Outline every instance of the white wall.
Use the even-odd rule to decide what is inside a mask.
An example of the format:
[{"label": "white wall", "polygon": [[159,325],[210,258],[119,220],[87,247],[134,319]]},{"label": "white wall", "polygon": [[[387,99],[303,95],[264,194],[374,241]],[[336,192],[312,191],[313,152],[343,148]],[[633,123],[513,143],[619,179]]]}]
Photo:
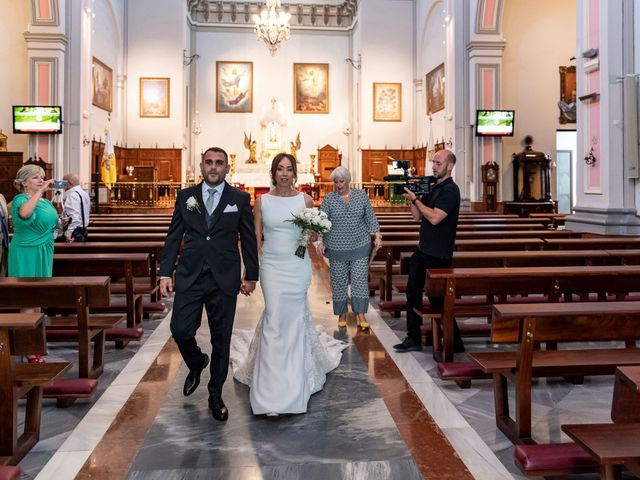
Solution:
[{"label": "white wall", "polygon": [[[426,74],[445,61],[447,50],[445,43],[446,35],[445,20],[446,12],[444,2],[431,0],[427,1],[423,0],[419,4],[418,13],[416,17],[417,39],[419,47],[418,54],[418,78],[423,82],[421,95],[415,102],[417,112],[416,121],[418,144],[428,144],[432,133],[434,141],[439,141],[444,138],[445,143],[453,136],[453,132],[447,132],[445,117],[446,113],[451,111],[451,105],[445,103],[445,109],[432,114],[432,120],[431,125],[427,116],[426,103]],[[445,79],[454,72],[447,71],[449,66],[445,64]]]},{"label": "white wall", "polygon": [[[126,141],[129,147],[140,147],[181,148],[185,144],[184,133],[184,90],[183,54],[186,24],[186,2],[171,0],[136,0],[128,2],[128,34],[126,111],[127,133]],[[140,77],[168,77],[170,81],[170,118],[139,118]]]},{"label": "white wall", "polygon": [[[508,0],[504,5],[503,32],[506,42],[503,60],[502,83],[502,108],[516,110],[515,132],[513,137],[503,137],[503,166],[511,168],[511,154],[522,150],[520,140],[529,133],[534,139],[533,149],[554,155],[556,148],[556,128],[573,128],[574,124],[561,125],[558,120],[559,112],[557,104],[560,94],[558,66],[576,65],[574,61],[568,60],[576,54],[576,0],[526,0],[514,2]],[[502,188],[505,200],[511,200],[513,188],[505,183]],[[513,177],[505,171],[502,177],[506,180]]]},{"label": "white wall", "polygon": [[[413,137],[414,75],[413,60],[415,54],[413,42],[413,0],[368,0],[359,2],[362,54],[361,87],[362,91],[361,118],[362,130],[361,149],[390,147],[397,148],[401,146],[410,147],[416,143]],[[402,122],[373,122],[373,82],[402,82]]]},{"label": "white wall", "polygon": [[[283,133],[283,142],[287,147],[300,131],[302,146],[298,155],[299,160],[309,162],[309,154],[315,154],[318,147],[328,144],[348,152],[348,139],[342,132],[349,119],[350,101],[349,66],[344,60],[351,55],[348,35],[337,32],[316,32],[293,30],[290,38],[273,57],[264,45],[258,42],[252,29],[238,29],[234,31],[198,31],[191,53],[197,53],[201,56],[197,61],[197,89],[196,108],[199,112],[202,132],[195,141],[194,155],[198,159],[200,152],[211,146],[221,146],[229,153],[237,154],[237,165],[241,166],[248,157],[248,151],[244,146],[244,131],[260,143],[260,119],[263,111],[271,106],[270,100],[274,97],[283,108],[287,123]],[[216,75],[216,61],[253,61],[253,113],[216,113],[215,95]],[[329,63],[329,114],[293,114],[293,63]]]},{"label": "white wall", "polygon": [[[124,120],[123,103],[123,92],[118,85],[118,77],[124,74],[124,25],[125,21],[124,0],[93,0],[93,14],[90,39],[85,43],[89,46],[91,54],[89,59],[90,63],[94,57],[112,69],[113,91],[112,111],[110,116],[112,137],[114,142],[122,143],[124,138],[123,125]],[[105,140],[105,127],[109,121],[109,112],[94,105],[89,100],[90,124],[90,137]],[[91,92],[91,65],[84,67],[89,75],[88,88]],[[74,41],[81,41],[77,37]]]},{"label": "white wall", "polygon": [[24,151],[24,159],[28,159],[27,145],[28,135],[14,135],[12,127],[12,105],[21,104],[29,104],[29,92],[27,46],[23,34],[31,20],[30,11],[30,1],[0,0],[0,11],[2,15],[0,21],[0,65],[2,65],[2,74],[0,74],[0,128],[8,138],[7,145],[9,151]]}]

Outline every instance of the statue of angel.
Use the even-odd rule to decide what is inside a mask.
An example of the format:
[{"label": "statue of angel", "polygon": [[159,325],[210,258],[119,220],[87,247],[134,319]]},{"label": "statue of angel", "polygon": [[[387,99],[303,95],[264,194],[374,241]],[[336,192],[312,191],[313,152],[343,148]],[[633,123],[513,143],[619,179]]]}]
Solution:
[{"label": "statue of angel", "polygon": [[290,142],[290,153],[297,161],[297,152],[301,147],[300,132],[298,132],[295,142]]},{"label": "statue of angel", "polygon": [[251,132],[249,136],[246,135],[246,132],[244,132],[244,145],[249,151],[249,158],[244,163],[251,164],[256,164],[257,162],[256,154],[257,144],[256,140],[252,140]]}]

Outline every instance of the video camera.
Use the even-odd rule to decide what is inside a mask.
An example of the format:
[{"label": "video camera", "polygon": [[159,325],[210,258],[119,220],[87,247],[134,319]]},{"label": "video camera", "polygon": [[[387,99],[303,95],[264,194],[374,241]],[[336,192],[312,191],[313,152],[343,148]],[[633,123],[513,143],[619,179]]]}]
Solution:
[{"label": "video camera", "polygon": [[432,190],[436,183],[436,177],[432,176],[417,176],[411,177],[408,172],[410,167],[410,162],[407,160],[395,160],[391,157],[389,157],[392,161],[393,169],[401,169],[405,172],[401,175],[398,174],[388,175],[382,178],[385,181],[393,183],[393,193],[396,195],[401,195],[405,193],[404,188],[406,188],[417,196],[421,196],[431,193]]}]

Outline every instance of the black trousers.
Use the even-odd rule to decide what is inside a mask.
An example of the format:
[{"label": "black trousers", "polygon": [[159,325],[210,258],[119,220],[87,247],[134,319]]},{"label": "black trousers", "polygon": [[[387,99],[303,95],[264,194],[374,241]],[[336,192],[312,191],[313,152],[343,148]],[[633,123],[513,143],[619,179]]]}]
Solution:
[{"label": "black trousers", "polygon": [[[422,336],[421,332],[422,320],[422,316],[417,314],[413,308],[420,310],[423,304],[423,295],[426,278],[426,271],[431,268],[447,268],[451,267],[452,259],[442,259],[428,255],[417,249],[411,257],[409,265],[409,272],[406,290],[407,335],[420,345]],[[461,337],[457,323],[454,320],[454,350],[459,351],[464,351],[464,344]],[[437,308],[442,308],[444,304],[444,297],[436,296],[429,296],[429,300],[432,305]]]},{"label": "black trousers", "polygon": [[205,266],[194,284],[185,292],[176,292],[174,299],[172,316],[170,324],[172,335],[188,368],[191,370],[199,366],[202,359],[202,351],[196,342],[196,333],[202,321],[202,308],[206,308],[212,347],[210,370],[211,375],[208,387],[210,395],[220,395],[227,376],[229,367],[230,344],[236,307],[237,295],[227,295],[221,291],[208,267]]}]

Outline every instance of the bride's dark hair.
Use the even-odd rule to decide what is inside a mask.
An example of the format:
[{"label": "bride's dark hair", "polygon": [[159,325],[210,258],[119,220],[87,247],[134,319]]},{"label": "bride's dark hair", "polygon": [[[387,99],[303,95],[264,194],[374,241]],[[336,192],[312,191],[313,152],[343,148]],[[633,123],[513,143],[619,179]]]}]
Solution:
[{"label": "bride's dark hair", "polygon": [[278,154],[273,158],[270,171],[272,185],[274,186],[276,185],[275,176],[279,165],[282,160],[286,158],[291,162],[294,176],[294,184],[297,179],[297,162],[294,156],[290,154],[282,152]]}]

